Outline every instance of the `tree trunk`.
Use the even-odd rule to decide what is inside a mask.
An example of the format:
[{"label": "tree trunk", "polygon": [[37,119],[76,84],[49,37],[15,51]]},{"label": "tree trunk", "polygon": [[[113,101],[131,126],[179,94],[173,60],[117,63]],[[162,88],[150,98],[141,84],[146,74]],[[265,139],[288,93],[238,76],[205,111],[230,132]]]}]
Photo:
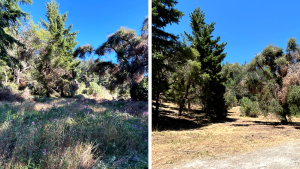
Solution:
[{"label": "tree trunk", "polygon": [[20,79],[19,75],[20,73],[20,69],[18,69],[17,74],[17,84],[19,88],[19,83]]},{"label": "tree trunk", "polygon": [[288,113],[289,110],[287,102],[286,104],[285,104],[281,107],[283,107],[283,114],[281,115],[282,119],[281,118],[281,123],[285,125],[286,124],[288,124],[288,121],[286,117],[289,112]]},{"label": "tree trunk", "polygon": [[4,68],[4,72],[6,77],[5,86],[7,86],[7,83],[8,79],[5,67]]},{"label": "tree trunk", "polygon": [[282,120],[281,118],[281,123],[285,125],[288,124],[288,119],[287,121],[286,114],[288,114],[284,111],[283,110]]},{"label": "tree trunk", "polygon": [[180,106],[178,114],[178,116],[181,116],[182,115],[182,111],[184,107],[185,103],[186,100],[188,95],[188,91],[190,87],[190,85],[191,85],[189,81],[188,80],[187,84],[184,96],[183,96]]},{"label": "tree trunk", "polygon": [[61,87],[61,95],[60,93],[61,97],[64,97],[63,87]]},{"label": "tree trunk", "polygon": [[46,97],[50,98],[50,91],[48,87],[47,86],[46,93]]},{"label": "tree trunk", "polygon": [[158,114],[159,106],[159,91],[157,91],[156,94],[156,99],[155,106],[154,117],[157,118],[158,118],[158,116],[159,112]]}]

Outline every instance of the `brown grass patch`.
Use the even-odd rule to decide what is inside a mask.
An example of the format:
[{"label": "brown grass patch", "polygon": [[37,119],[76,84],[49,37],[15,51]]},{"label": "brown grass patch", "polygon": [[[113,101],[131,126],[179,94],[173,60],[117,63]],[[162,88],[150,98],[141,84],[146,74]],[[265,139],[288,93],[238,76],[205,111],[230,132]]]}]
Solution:
[{"label": "brown grass patch", "polygon": [[211,124],[204,126],[198,125],[200,127],[189,130],[179,130],[177,131],[167,130],[159,132],[154,130],[152,133],[152,168],[171,168],[179,163],[186,162],[198,158],[217,158],[231,155],[231,154],[254,151],[260,148],[278,145],[290,141],[300,139],[300,118],[292,118],[293,123],[286,125],[281,125],[276,117],[271,115],[267,117],[259,116],[258,118],[240,117],[240,112],[239,107],[235,107],[228,111],[230,112],[228,118],[236,120],[232,121],[223,121],[225,122]]}]

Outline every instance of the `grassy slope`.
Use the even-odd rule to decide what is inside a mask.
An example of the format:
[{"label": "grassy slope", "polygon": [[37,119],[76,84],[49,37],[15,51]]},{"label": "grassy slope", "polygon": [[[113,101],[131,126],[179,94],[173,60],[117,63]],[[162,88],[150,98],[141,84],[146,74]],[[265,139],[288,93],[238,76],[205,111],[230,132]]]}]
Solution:
[{"label": "grassy slope", "polygon": [[22,103],[15,102],[11,103],[5,102],[0,102],[0,167],[7,168],[115,168],[119,167],[126,168],[140,168],[147,167],[148,161],[148,119],[147,115],[143,114],[147,108],[147,102],[126,102],[108,101],[104,103],[83,103],[82,99],[59,99],[47,100],[43,103],[34,102],[30,101]]}]

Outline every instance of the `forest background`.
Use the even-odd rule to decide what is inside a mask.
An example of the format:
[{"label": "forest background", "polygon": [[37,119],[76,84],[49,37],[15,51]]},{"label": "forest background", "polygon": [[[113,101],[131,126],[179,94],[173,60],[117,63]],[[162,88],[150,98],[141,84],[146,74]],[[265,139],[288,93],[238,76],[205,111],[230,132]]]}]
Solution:
[{"label": "forest background", "polygon": [[[153,40],[153,82],[152,98],[154,102],[154,118],[158,115],[159,100],[175,103],[179,108],[178,116],[186,106],[188,110],[191,102],[202,107],[206,113],[213,111],[219,113],[225,109],[229,109],[234,105],[239,104],[247,115],[251,112],[257,116],[259,112],[265,114],[276,113],[283,123],[287,122],[286,116],[295,115],[296,107],[296,87],[299,83],[297,60],[299,53],[299,47],[297,40],[299,19],[296,13],[296,8],[288,4],[278,1],[273,1],[229,2],[216,1],[211,3],[194,1],[190,3],[184,3],[180,1],[153,1],[152,5],[153,29],[153,39],[164,41],[169,41],[168,45],[161,47]],[[245,107],[252,107],[256,110],[251,110]],[[284,13],[277,13],[278,9]],[[170,35],[163,34],[162,30]],[[292,4],[298,4],[294,0]],[[217,87],[215,83],[221,84]],[[222,116],[226,116],[225,111]],[[292,24],[288,27],[283,26]],[[218,92],[215,88],[219,88]]]}]

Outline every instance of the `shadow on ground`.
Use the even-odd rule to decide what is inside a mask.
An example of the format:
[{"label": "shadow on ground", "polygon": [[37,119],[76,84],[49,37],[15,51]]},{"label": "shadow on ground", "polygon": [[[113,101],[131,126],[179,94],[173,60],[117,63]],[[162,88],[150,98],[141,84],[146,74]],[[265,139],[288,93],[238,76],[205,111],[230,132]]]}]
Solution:
[{"label": "shadow on ground", "polygon": [[231,118],[230,115],[233,112],[229,112],[227,118],[221,119],[217,119],[211,116],[207,115],[203,112],[201,110],[191,109],[191,113],[187,114],[183,114],[180,116],[177,115],[177,111],[171,111],[178,108],[165,105],[166,104],[160,104],[160,108],[164,108],[164,110],[160,110],[159,112],[159,116],[160,117],[156,118],[152,115],[152,131],[161,131],[174,130],[172,131],[187,130],[198,129],[209,125],[215,123],[220,123],[233,122],[237,120],[236,118]]},{"label": "shadow on ground", "polygon": [[256,121],[243,121],[246,122],[250,122],[253,124],[232,124],[232,126],[246,126],[246,127],[250,126],[261,125],[270,126],[274,128],[280,129],[284,129],[285,127],[283,126],[292,126],[296,129],[300,129],[300,122],[290,122],[286,125],[284,125],[280,122],[272,122]]}]

